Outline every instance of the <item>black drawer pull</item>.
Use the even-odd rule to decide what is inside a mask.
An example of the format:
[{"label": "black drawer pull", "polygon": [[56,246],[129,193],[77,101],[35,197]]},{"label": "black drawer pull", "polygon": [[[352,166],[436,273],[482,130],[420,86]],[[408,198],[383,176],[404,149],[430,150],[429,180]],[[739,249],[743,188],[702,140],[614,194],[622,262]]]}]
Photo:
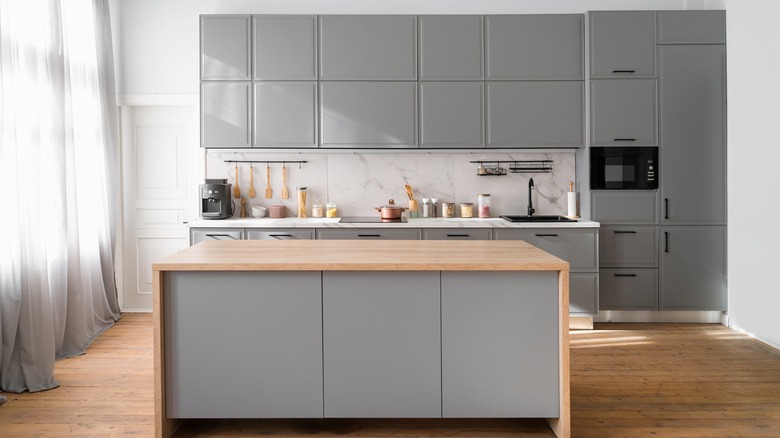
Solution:
[{"label": "black drawer pull", "polygon": [[558,234],[550,233],[552,234],[535,234],[536,237],[558,237]]},{"label": "black drawer pull", "polygon": [[224,238],[229,238],[235,240],[237,239],[233,236],[228,234],[207,234],[204,236],[211,238],[217,239],[221,237]]},{"label": "black drawer pull", "polygon": [[634,274],[621,274],[615,273],[614,276],[617,277],[635,277],[638,275]]},{"label": "black drawer pull", "polygon": [[664,232],[665,238],[665,245],[664,252],[667,253],[669,252],[669,234],[668,232]]},{"label": "black drawer pull", "polygon": [[290,234],[269,234],[269,237],[277,238],[284,237],[292,237],[292,235]]},{"label": "black drawer pull", "polygon": [[613,141],[620,142],[633,142],[637,140],[634,138],[614,138]]},{"label": "black drawer pull", "polygon": [[664,198],[664,219],[669,219],[669,200],[668,198]]},{"label": "black drawer pull", "polygon": [[379,234],[358,234],[358,237],[373,237],[377,238],[382,236]]},{"label": "black drawer pull", "polygon": [[614,70],[611,72],[616,73],[635,73],[635,70]]},{"label": "black drawer pull", "polygon": [[638,232],[631,230],[614,230],[614,233],[617,234],[635,234]]},{"label": "black drawer pull", "polygon": [[445,236],[450,237],[470,237],[470,235],[468,234],[448,234]]}]

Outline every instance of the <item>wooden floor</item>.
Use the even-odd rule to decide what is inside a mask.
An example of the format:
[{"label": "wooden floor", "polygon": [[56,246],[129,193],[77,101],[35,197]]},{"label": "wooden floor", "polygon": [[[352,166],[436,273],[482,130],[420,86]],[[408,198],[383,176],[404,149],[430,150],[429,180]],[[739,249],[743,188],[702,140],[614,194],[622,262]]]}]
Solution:
[{"label": "wooden floor", "polygon": [[[572,388],[572,428],[574,437],[780,437],[780,352],[746,336],[719,325],[649,324],[600,324],[592,331],[573,331],[571,336]],[[153,436],[152,322],[149,314],[128,314],[114,327],[98,338],[84,356],[58,361],[54,374],[61,386],[53,390],[31,394],[5,394],[9,401],[0,407],[0,437],[28,437]],[[544,421],[492,420],[440,420],[372,421],[320,420],[316,421],[226,421],[186,423],[176,436],[271,436],[302,437],[315,436],[408,437],[412,436],[463,437],[554,436]]]}]

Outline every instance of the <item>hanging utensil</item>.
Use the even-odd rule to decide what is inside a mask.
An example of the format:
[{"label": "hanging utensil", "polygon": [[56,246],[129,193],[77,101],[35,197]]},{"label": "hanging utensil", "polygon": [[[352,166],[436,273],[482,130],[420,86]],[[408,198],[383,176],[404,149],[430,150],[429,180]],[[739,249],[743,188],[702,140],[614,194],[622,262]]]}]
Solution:
[{"label": "hanging utensil", "polygon": [[289,193],[287,187],[286,188],[287,182],[287,174],[286,163],[283,163],[282,176],[282,183],[283,185],[281,193],[281,198],[284,199],[288,199],[289,197]]},{"label": "hanging utensil", "polygon": [[233,192],[235,198],[240,198],[241,196],[239,185],[239,171],[237,163],[236,162],[235,169],[235,184]]},{"label": "hanging utensil", "polygon": [[250,162],[250,183],[249,196],[250,198],[254,198],[256,196],[256,192],[253,183],[253,166]]},{"label": "hanging utensil", "polygon": [[267,163],[267,187],[265,193],[265,198],[269,199],[273,197],[273,192],[270,183],[271,178],[270,176],[271,172],[270,168],[270,164]]}]

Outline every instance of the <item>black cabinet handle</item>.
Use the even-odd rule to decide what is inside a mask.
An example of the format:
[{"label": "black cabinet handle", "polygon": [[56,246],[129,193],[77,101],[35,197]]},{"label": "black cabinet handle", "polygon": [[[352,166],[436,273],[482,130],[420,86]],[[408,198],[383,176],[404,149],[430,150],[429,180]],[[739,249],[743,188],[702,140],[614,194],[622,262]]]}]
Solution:
[{"label": "black cabinet handle", "polygon": [[382,236],[379,234],[358,234],[358,237],[373,237],[377,238]]},{"label": "black cabinet handle", "polygon": [[668,232],[664,232],[665,243],[664,252],[667,253],[669,252],[669,234]]},{"label": "black cabinet handle", "polygon": [[470,237],[470,235],[468,234],[448,234],[445,236],[450,237]]},{"label": "black cabinet handle", "polygon": [[206,234],[206,237],[217,239],[221,237],[224,238],[229,238],[235,240],[236,240],[235,237],[232,236],[228,234]]},{"label": "black cabinet handle", "polygon": [[634,138],[614,138],[613,141],[619,142],[617,141],[624,142],[633,142],[637,140]]},{"label": "black cabinet handle", "polygon": [[535,234],[536,237],[558,237],[558,234],[550,233],[552,234]]},{"label": "black cabinet handle", "polygon": [[669,200],[668,198],[664,198],[664,219],[669,219]]},{"label": "black cabinet handle", "polygon": [[616,73],[635,73],[635,70],[614,70],[611,72]]},{"label": "black cabinet handle", "polygon": [[292,235],[290,234],[269,234],[269,237],[277,238],[286,237],[292,237]]},{"label": "black cabinet handle", "polygon": [[614,233],[617,234],[635,234],[638,232],[631,230],[614,230]]},{"label": "black cabinet handle", "polygon": [[617,277],[635,277],[638,275],[634,274],[621,274],[615,273],[614,276]]}]

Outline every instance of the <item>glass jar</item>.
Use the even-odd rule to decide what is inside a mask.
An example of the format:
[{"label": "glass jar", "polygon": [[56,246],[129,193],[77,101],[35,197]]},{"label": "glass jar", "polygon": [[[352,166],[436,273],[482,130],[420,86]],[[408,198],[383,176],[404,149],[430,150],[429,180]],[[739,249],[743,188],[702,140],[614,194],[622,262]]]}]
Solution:
[{"label": "glass jar", "polygon": [[441,207],[442,212],[441,217],[446,218],[454,218],[455,214],[455,204],[450,202],[442,202],[442,209]]},{"label": "glass jar", "polygon": [[326,205],[326,217],[330,218],[334,218],[338,217],[337,205],[333,202],[328,202]]},{"label": "glass jar", "polygon": [[478,214],[479,218],[487,218],[491,217],[490,214],[490,194],[478,194]]},{"label": "glass jar", "polygon": [[409,202],[409,217],[412,218],[419,218],[419,208],[418,203],[416,199],[410,199]]},{"label": "glass jar", "polygon": [[297,187],[298,209],[298,215],[297,213],[298,218],[307,218],[306,206],[307,188],[305,187]]},{"label": "glass jar", "polygon": [[460,217],[463,218],[472,218],[473,216],[473,203],[460,203]]},{"label": "glass jar", "polygon": [[320,218],[324,217],[324,208],[322,203],[318,201],[313,204],[312,209],[312,217],[316,218]]},{"label": "glass jar", "polygon": [[431,198],[430,217],[434,218],[438,216],[438,198]]}]

